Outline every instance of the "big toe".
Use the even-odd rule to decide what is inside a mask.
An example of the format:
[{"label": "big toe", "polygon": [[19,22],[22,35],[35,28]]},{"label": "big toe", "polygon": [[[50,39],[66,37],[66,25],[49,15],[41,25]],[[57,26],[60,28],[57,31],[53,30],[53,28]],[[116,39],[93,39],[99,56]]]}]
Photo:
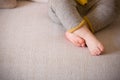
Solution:
[{"label": "big toe", "polygon": [[98,44],[98,47],[101,52],[105,51],[104,50],[104,46],[102,44]]},{"label": "big toe", "polygon": [[90,51],[91,55],[95,56],[99,56],[101,53],[101,51],[97,48],[95,49]]},{"label": "big toe", "polygon": [[91,50],[90,51],[93,56],[98,56],[103,53],[104,49],[103,45],[101,44],[100,43],[97,47]]}]

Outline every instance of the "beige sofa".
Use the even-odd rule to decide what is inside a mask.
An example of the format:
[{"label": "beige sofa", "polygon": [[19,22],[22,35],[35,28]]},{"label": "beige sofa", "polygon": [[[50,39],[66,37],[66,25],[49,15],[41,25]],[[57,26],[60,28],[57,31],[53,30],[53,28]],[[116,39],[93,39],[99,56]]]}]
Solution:
[{"label": "beige sofa", "polygon": [[91,56],[87,48],[84,48],[76,47],[69,42],[64,36],[64,32],[65,32],[62,26],[63,25],[58,25],[52,22],[49,17],[47,13],[48,9],[47,7],[48,7],[47,3],[37,2],[23,1],[19,1],[17,7],[13,9],[0,9],[0,80],[120,80],[120,17],[111,25],[103,30],[95,34],[104,45],[105,47],[105,51],[103,55],[99,56]]}]

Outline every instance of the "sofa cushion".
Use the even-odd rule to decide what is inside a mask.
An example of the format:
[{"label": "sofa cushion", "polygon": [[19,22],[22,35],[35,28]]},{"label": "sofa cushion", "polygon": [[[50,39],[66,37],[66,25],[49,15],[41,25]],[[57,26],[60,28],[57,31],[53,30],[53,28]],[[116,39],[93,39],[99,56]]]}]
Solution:
[{"label": "sofa cushion", "polygon": [[0,8],[12,8],[16,7],[17,3],[16,4],[16,0],[0,0]]}]

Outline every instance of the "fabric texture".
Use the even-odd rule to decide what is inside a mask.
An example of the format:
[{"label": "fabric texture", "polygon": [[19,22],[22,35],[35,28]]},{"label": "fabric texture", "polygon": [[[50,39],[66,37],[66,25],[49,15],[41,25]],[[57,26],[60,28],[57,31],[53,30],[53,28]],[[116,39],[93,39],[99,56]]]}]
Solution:
[{"label": "fabric texture", "polygon": [[53,16],[50,14],[50,17],[57,17],[55,18],[51,18],[56,20],[52,20],[54,21],[59,21],[55,19],[59,19],[60,23],[64,26],[66,30],[70,30],[70,29],[75,27],[79,25],[82,20],[85,19],[82,17],[86,16],[89,20],[91,23],[93,27],[94,32],[96,32],[102,29],[112,23],[112,22],[115,18],[116,14],[114,13],[116,13],[114,7],[115,9],[115,4],[114,0],[109,0],[108,2],[105,0],[89,0],[87,4],[85,6],[78,3],[77,4],[75,0],[50,0],[49,2],[49,6],[51,10],[50,13],[56,14],[55,15],[57,16]]},{"label": "fabric texture", "polygon": [[67,31],[71,33],[72,33],[77,30],[81,28],[81,27],[87,23],[86,20],[82,20],[80,24],[75,27],[74,27],[69,30]]},{"label": "fabric texture", "polygon": [[17,3],[16,0],[0,0],[0,8],[12,8],[16,7]]},{"label": "fabric texture", "polygon": [[87,47],[86,48],[76,47],[69,42],[64,36],[65,31],[61,24],[56,24],[52,21],[51,20],[48,15],[48,4],[46,3],[39,3],[28,1],[19,1],[17,7],[12,9],[0,9],[0,80],[120,80],[120,17],[118,17],[114,24],[111,25],[105,29],[95,34],[100,41],[102,42],[105,47],[105,52],[100,56],[91,56]]}]

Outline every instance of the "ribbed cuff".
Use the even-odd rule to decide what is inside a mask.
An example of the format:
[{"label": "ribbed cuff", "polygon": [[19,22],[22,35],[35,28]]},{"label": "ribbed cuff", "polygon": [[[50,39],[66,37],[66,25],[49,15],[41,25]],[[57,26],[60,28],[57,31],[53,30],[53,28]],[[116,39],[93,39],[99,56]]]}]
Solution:
[{"label": "ribbed cuff", "polygon": [[67,31],[71,33],[72,33],[80,28],[85,24],[86,24],[86,20],[82,20],[80,24],[78,26],[74,27],[69,30]]},{"label": "ribbed cuff", "polygon": [[89,25],[89,29],[94,33],[94,30],[91,23],[89,19],[85,16],[84,19],[88,24]]}]

